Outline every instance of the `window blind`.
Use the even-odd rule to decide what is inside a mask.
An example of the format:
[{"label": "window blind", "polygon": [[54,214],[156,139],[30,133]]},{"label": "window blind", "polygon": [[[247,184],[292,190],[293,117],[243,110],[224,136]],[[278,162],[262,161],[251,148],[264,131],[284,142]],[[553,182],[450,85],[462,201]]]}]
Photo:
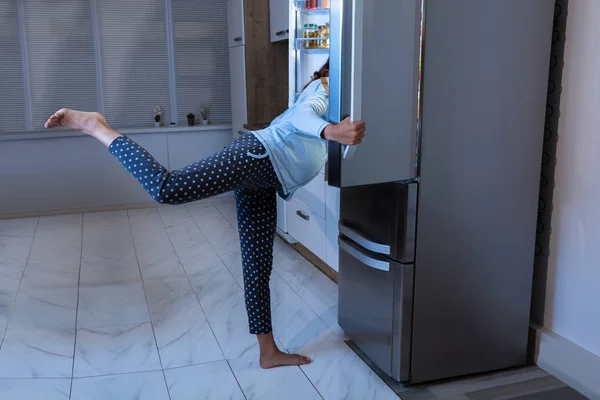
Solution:
[{"label": "window blind", "polygon": [[160,104],[163,108],[163,118],[168,126],[170,122],[170,101],[167,38],[165,18],[165,0],[97,0],[96,4],[98,15],[102,66],[101,70],[104,90],[104,112],[108,122],[124,127],[144,126],[153,123],[154,107]]},{"label": "window blind", "polygon": [[180,123],[187,123],[186,114],[191,111],[199,117],[202,104],[211,104],[210,122],[229,123],[231,116],[226,1],[207,0],[53,0],[51,7],[46,0],[0,0],[0,131],[40,130],[47,116],[61,107],[101,111],[114,127],[153,126],[155,105],[163,107],[163,122],[167,125],[174,119]]},{"label": "window blind", "polygon": [[16,0],[0,1],[0,131],[10,132],[11,131],[24,131],[26,128],[26,115],[24,85],[22,71],[22,61],[19,35],[18,16],[18,12]]},{"label": "window blind", "polygon": [[89,1],[73,0],[55,0],[50,7],[46,0],[25,0],[24,5],[25,28],[28,58],[32,123],[33,129],[41,129],[48,116],[63,107],[93,111],[98,109],[96,85],[96,70]]},{"label": "window blind", "polygon": [[177,97],[178,123],[185,123],[187,113],[191,112],[195,114],[197,118],[201,118],[200,109],[202,104],[211,104],[211,111],[209,119],[212,123],[223,123],[231,121],[231,111],[228,38],[227,19],[227,1],[201,0],[171,0],[174,37],[175,77]]}]

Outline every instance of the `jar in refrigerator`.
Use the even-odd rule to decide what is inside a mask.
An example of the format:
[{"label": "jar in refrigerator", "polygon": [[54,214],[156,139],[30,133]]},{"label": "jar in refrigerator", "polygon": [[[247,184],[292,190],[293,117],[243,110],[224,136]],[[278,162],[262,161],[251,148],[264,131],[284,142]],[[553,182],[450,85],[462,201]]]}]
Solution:
[{"label": "jar in refrigerator", "polygon": [[329,37],[330,31],[328,23],[327,25],[319,26],[318,30],[319,32],[319,39],[318,46],[319,48],[328,49],[329,47]]},{"label": "jar in refrigerator", "polygon": [[318,0],[306,0],[306,9],[310,10],[317,9]]},{"label": "jar in refrigerator", "polygon": [[303,32],[304,44],[304,48],[309,49],[313,49],[318,47],[318,33],[316,24],[305,24]]},{"label": "jar in refrigerator", "polygon": [[[304,29],[302,33],[302,37],[304,38],[304,46],[302,46],[306,49],[314,49],[316,46],[316,39],[318,34],[317,31],[317,25],[313,24],[304,24]],[[314,40],[309,40],[312,39]]]},{"label": "jar in refrigerator", "polygon": [[330,0],[320,0],[319,8],[324,9],[330,9]]}]

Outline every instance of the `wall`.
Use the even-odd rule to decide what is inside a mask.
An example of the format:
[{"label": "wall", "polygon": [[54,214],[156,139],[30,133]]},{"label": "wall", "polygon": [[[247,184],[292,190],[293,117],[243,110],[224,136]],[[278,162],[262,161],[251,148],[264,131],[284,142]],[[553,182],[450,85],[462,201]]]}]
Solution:
[{"label": "wall", "polygon": [[600,80],[600,27],[597,23],[600,18],[600,2],[593,0],[571,0],[567,24],[562,101],[555,178],[554,205],[544,320],[545,327],[600,357],[600,206]]},{"label": "wall", "polygon": [[[22,214],[36,214],[60,211],[100,209],[143,204],[151,204],[152,200],[127,172],[99,142],[86,136],[73,134],[50,136],[46,133],[36,136],[23,134],[23,140],[17,135],[0,135],[0,218]],[[232,133],[230,125],[209,127],[200,127],[196,130],[173,128],[177,131],[147,129],[142,132],[127,132],[128,136],[147,149],[162,164],[170,169],[177,169],[218,151],[231,141]]]},{"label": "wall", "polygon": [[547,116],[540,193],[538,228],[531,317],[535,331],[532,349],[533,360],[541,367],[552,373],[592,399],[600,399],[600,267],[600,147],[600,53],[599,28],[596,22],[600,17],[600,3],[595,0],[556,0],[556,7],[547,109]]}]

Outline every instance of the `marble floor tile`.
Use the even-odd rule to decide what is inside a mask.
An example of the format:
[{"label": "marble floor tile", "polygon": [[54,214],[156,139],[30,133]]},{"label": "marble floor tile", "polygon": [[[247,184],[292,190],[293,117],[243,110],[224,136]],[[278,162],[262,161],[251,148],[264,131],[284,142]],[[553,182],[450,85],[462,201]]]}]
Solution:
[{"label": "marble floor tile", "polygon": [[173,248],[173,247],[156,209],[145,209],[143,210],[134,210],[129,212],[129,217],[137,256],[144,281],[168,279],[181,278],[185,277],[185,273]]},{"label": "marble floor tile", "polygon": [[141,284],[142,280],[139,267],[136,259],[128,260],[124,259],[122,260],[108,259],[96,257],[83,257],[80,272],[80,287],[89,287],[120,284]]},{"label": "marble floor tile", "polygon": [[188,276],[193,289],[204,310],[207,314],[226,310],[232,293],[238,292],[243,293],[242,289],[236,281],[229,270],[220,261],[205,266],[205,269],[198,269]]},{"label": "marble floor tile", "polygon": [[149,323],[135,325],[89,329],[78,329],[75,354],[74,377],[86,377],[124,373],[160,370],[161,367],[152,328]]},{"label": "marble floor tile", "polygon": [[36,233],[36,238],[44,238],[59,237],[67,239],[72,239],[81,238],[82,220],[84,215],[80,214],[72,214],[68,215],[61,215],[40,217],[38,221]]},{"label": "marble floor tile", "polygon": [[0,379],[0,392],[5,399],[10,400],[69,400],[71,384],[71,379]]},{"label": "marble floor tile", "polygon": [[168,280],[146,284],[145,288],[155,334],[162,363],[164,368],[173,368],[215,361],[225,359],[210,326],[188,280],[184,280]]},{"label": "marble floor tile", "polygon": [[235,199],[232,195],[231,197],[225,197],[217,201],[213,202],[214,205],[221,214],[233,227],[237,229],[237,218],[236,203]]},{"label": "marble floor tile", "polygon": [[331,332],[325,324],[298,296],[278,275],[274,274],[271,278],[271,298],[272,308],[273,330],[287,349],[305,346],[310,343],[318,342],[322,338],[329,336]]},{"label": "marble floor tile", "polygon": [[148,307],[142,283],[136,283],[134,284],[122,284],[81,287],[79,291],[79,303],[77,313],[77,328],[92,328],[122,325],[129,325],[142,323],[151,321],[148,311]]},{"label": "marble floor tile", "polygon": [[321,397],[307,378],[299,368],[295,366],[278,368],[265,370],[260,367],[258,357],[249,355],[228,361],[247,399],[250,400],[256,399],[262,400],[297,399],[301,400],[316,399],[321,399]]},{"label": "marble floor tile", "polygon": [[81,236],[70,238],[63,236],[46,237],[44,238],[36,234],[28,261],[40,265],[48,264],[53,265],[68,266],[78,268],[80,264],[81,256]]},{"label": "marble floor tile", "polygon": [[236,244],[228,251],[222,251],[220,257],[225,265],[229,270],[238,284],[242,287],[244,287],[243,274],[242,259],[238,241]]},{"label": "marble floor tile", "polygon": [[8,321],[15,300],[19,285],[19,280],[12,278],[6,278],[0,281],[0,343],[1,343]]},{"label": "marble floor tile", "polygon": [[22,276],[32,247],[33,241],[32,237],[17,237],[1,236],[0,234],[0,281],[8,279],[16,279],[20,280]]},{"label": "marble floor tile", "polygon": [[253,351],[258,347],[255,335],[249,334],[248,321],[245,306],[244,296],[241,290],[232,293],[224,302],[220,303],[221,308],[211,312],[207,312],[207,318],[212,328],[216,338],[223,352],[224,356],[228,359],[238,358]]},{"label": "marble floor tile", "polygon": [[20,219],[6,219],[0,220],[0,236],[23,237],[32,237],[34,236],[38,221],[38,218],[22,218]]},{"label": "marble floor tile", "polygon": [[29,286],[21,285],[16,298],[8,328],[10,330],[37,329],[74,329],[77,305],[78,289],[75,287],[42,288],[34,286]]},{"label": "marble floor tile", "polygon": [[223,361],[216,362],[180,368],[165,370],[164,374],[167,382],[169,392],[172,400],[210,400],[214,399],[233,400],[243,400],[244,396],[227,362]]},{"label": "marble floor tile", "polygon": [[75,337],[75,330],[38,330],[8,331],[0,350],[0,378],[70,378],[73,364],[73,353]]},{"label": "marble floor tile", "polygon": [[397,400],[398,396],[344,343],[335,336],[331,336],[316,343],[302,348],[290,350],[308,356],[314,361],[310,364],[301,367],[324,399],[335,400],[339,399],[374,400]]},{"label": "marble floor tile", "polygon": [[202,276],[213,273],[216,270],[222,270],[227,272],[231,277],[231,274],[219,256],[208,241],[204,241],[195,245],[194,250],[189,251],[181,249],[176,250],[178,256],[181,261],[187,276],[191,279],[196,278],[200,280]]},{"label": "marble floor tile", "polygon": [[115,375],[85,378],[77,378],[73,380],[71,398],[71,400],[123,400],[127,399],[146,400],[169,400],[169,396],[162,371],[147,372]]},{"label": "marble floor tile", "polygon": [[219,254],[223,251],[230,251],[228,250],[237,244],[239,248],[239,236],[237,230],[232,226],[227,221],[212,204],[207,205],[195,206],[193,202],[187,207],[190,213],[203,233]]},{"label": "marble floor tile", "polygon": [[[143,281],[146,282],[168,279],[182,279],[186,277],[184,270],[175,252],[172,249],[166,250],[162,253],[155,253],[153,260],[145,264],[140,263],[140,269]],[[168,238],[164,239],[169,243],[168,242]]]},{"label": "marble floor tile", "polygon": [[73,288],[77,288],[79,281],[79,265],[74,264],[64,265],[50,261],[45,262],[35,261],[30,261],[25,269],[22,282],[20,287],[26,287],[52,289]]}]

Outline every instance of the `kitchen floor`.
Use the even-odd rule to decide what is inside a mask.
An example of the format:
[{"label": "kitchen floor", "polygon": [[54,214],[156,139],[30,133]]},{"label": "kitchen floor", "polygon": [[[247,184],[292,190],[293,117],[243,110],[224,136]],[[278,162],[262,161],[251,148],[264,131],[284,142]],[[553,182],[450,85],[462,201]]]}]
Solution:
[{"label": "kitchen floor", "polygon": [[242,287],[242,274],[233,198],[225,197],[181,206],[0,221],[0,398],[14,400],[198,399],[398,399],[397,391],[404,400],[451,399],[581,399],[562,383],[535,367],[415,388],[387,384],[343,341],[347,339],[336,323],[337,286],[278,237],[275,246],[275,261],[271,284],[274,332],[281,348],[310,356],[315,361],[308,366],[262,370],[258,365],[258,351],[255,338],[248,333]]}]

